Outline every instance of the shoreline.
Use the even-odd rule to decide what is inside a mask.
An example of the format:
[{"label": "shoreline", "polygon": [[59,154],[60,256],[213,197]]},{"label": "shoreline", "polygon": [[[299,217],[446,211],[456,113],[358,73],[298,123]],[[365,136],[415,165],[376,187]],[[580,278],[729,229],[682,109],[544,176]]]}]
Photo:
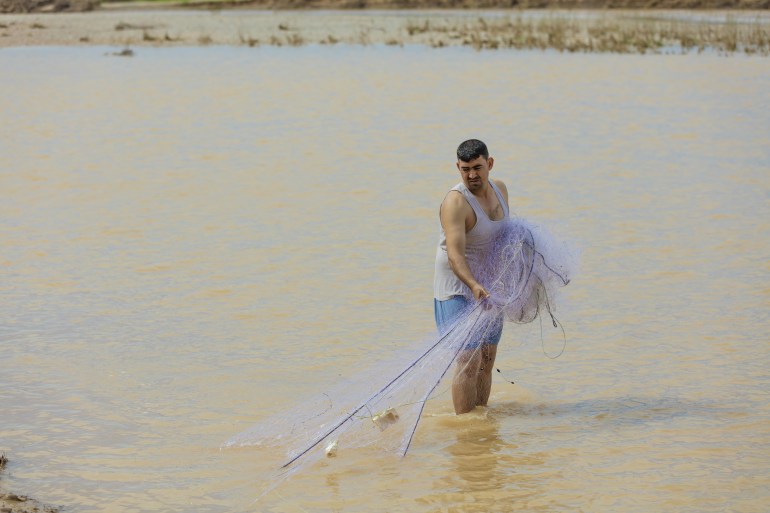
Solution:
[{"label": "shoreline", "polygon": [[652,54],[715,51],[722,54],[770,55],[770,12],[718,10],[701,11],[679,10],[429,10],[374,11],[370,10],[254,10],[156,9],[102,9],[80,13],[0,14],[0,48],[30,46],[102,46],[122,48],[225,45],[232,46],[378,45],[403,46],[417,45],[438,48],[464,46],[480,50],[511,49],[550,49],[563,52]]},{"label": "shoreline", "polygon": [[557,9],[568,10],[712,10],[770,10],[770,0],[135,0],[0,0],[0,13],[65,12],[74,12],[110,10],[154,10],[173,9],[194,10],[198,9],[231,10],[300,10],[304,11],[325,10],[358,11],[385,10],[413,11],[426,10],[541,10]]},{"label": "shoreline", "polygon": [[[43,504],[36,500],[25,495],[21,495],[13,493],[6,493],[2,491],[2,487],[0,487],[0,511],[4,513],[59,513],[59,508]],[[0,453],[0,479],[8,462],[4,453]]]},{"label": "shoreline", "polygon": [[59,509],[55,507],[43,504],[36,500],[24,495],[20,495],[9,493],[0,493],[0,510],[4,513],[59,513]]}]

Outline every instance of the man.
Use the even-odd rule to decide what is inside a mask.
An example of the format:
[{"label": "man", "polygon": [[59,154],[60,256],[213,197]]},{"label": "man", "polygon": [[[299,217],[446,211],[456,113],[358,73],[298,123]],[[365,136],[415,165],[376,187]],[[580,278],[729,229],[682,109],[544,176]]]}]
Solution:
[{"label": "man", "polygon": [[[481,262],[486,252],[491,249],[495,237],[503,227],[509,216],[507,188],[502,181],[488,179],[494,163],[484,142],[472,139],[461,143],[457,150],[457,167],[462,181],[448,192],[440,207],[441,234],[436,259],[434,279],[434,312],[438,329],[443,334],[450,328],[459,315],[473,307],[475,301],[484,301],[490,294],[474,275],[472,268]],[[491,388],[492,373],[497,347],[502,331],[502,316],[477,340],[468,341],[458,356],[456,372],[452,387],[453,402],[456,414],[469,413],[475,406],[487,404]]]}]

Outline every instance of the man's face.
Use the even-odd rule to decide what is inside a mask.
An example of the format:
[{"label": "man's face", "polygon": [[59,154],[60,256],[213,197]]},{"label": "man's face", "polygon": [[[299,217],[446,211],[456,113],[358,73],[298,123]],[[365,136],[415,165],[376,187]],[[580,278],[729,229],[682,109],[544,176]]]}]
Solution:
[{"label": "man's face", "polygon": [[472,192],[482,191],[488,183],[489,173],[493,165],[493,157],[485,158],[481,156],[469,162],[458,160],[457,167],[460,172],[464,185]]}]

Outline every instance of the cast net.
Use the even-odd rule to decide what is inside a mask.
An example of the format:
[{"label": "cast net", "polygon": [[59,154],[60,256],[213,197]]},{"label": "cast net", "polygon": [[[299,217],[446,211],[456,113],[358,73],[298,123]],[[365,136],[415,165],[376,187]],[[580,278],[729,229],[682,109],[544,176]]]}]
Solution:
[{"label": "cast net", "polygon": [[557,291],[568,283],[573,269],[571,254],[564,246],[556,243],[548,234],[520,218],[508,220],[488,253],[472,265],[473,274],[491,294],[486,300],[472,303],[445,332],[434,334],[398,358],[378,363],[376,373],[369,372],[347,379],[337,387],[292,408],[274,415],[228,440],[222,447],[256,446],[270,449],[270,455],[280,454],[283,460],[275,462],[273,475],[265,480],[264,494],[292,474],[322,459],[365,447],[373,447],[390,454],[406,455],[413,441],[418,424],[426,404],[455,363],[457,367],[470,360],[470,353],[481,350],[477,343],[471,348],[469,342],[483,339],[504,318],[514,323],[530,323],[546,311],[554,327],[561,328],[552,312]]}]

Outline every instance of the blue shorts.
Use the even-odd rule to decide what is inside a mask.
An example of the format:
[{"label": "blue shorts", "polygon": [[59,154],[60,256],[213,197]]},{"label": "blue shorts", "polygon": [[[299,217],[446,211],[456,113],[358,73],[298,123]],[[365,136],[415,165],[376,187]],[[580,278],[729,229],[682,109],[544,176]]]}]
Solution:
[{"label": "blue shorts", "polygon": [[[436,325],[441,335],[445,333],[462,314],[475,306],[475,301],[461,295],[456,295],[445,301],[434,299],[434,314]],[[469,340],[465,347],[468,348],[475,348],[482,344],[496,345],[500,342],[503,326],[503,318],[502,315],[492,322],[488,329],[478,330],[482,332],[474,335],[481,338]]]}]

